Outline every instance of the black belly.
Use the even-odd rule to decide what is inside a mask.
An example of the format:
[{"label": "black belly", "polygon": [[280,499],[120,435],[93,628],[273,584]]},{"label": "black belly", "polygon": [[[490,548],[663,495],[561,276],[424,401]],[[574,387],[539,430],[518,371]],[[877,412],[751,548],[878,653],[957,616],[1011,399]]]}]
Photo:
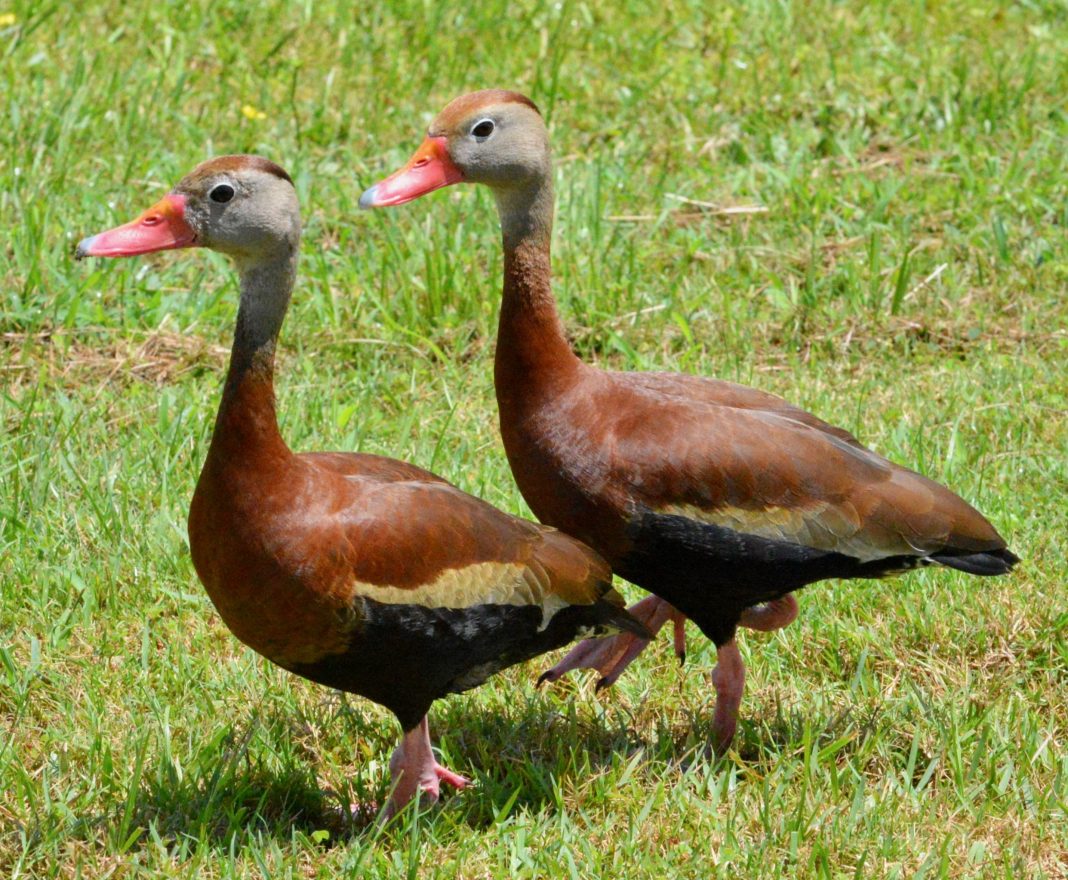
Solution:
[{"label": "black belly", "polygon": [[596,625],[603,612],[597,605],[568,607],[556,613],[546,628],[539,632],[541,609],[532,606],[480,605],[464,609],[430,608],[418,605],[385,604],[361,598],[362,623],[346,651],[312,663],[287,666],[288,670],[318,683],[362,696],[391,709],[407,732],[419,722],[435,699],[477,686],[498,671],[569,643],[583,627]]},{"label": "black belly", "polygon": [[732,638],[742,611],[753,605],[774,600],[808,584],[827,578],[878,577],[917,566],[921,560],[914,556],[895,556],[867,562],[839,553],[737,532],[728,528],[700,522],[685,517],[643,511],[627,526],[632,548],[613,568],[618,575],[665,599],[693,620],[718,647]]}]

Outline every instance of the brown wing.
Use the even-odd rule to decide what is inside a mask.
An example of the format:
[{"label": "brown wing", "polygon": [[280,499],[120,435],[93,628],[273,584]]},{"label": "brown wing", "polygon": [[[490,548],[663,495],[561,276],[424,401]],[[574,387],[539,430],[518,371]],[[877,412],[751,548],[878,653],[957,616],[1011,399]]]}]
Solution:
[{"label": "brown wing", "polygon": [[444,479],[433,473],[410,463],[389,457],[367,453],[341,452],[310,452],[297,455],[299,460],[310,463],[342,475],[371,476],[386,480],[419,480],[427,482],[448,483]]},{"label": "brown wing", "polygon": [[854,437],[775,397],[740,386],[665,374],[603,374],[606,380],[591,398],[582,419],[592,455],[587,456],[586,484],[620,488],[619,502],[660,512],[679,514],[746,533],[837,552],[865,561],[896,555],[924,555],[946,549],[977,551],[1004,548],[1004,541],[976,510],[945,488],[862,447]]},{"label": "brown wing", "polygon": [[[296,526],[293,542],[312,564],[320,556],[335,570],[330,582],[346,600],[358,594],[378,601],[460,609],[478,604],[531,605],[541,606],[546,623],[559,610],[570,605],[590,605],[609,594],[611,575],[607,564],[592,549],[560,532],[509,515],[455,487],[435,475],[407,463],[376,456],[331,453],[301,456],[311,467],[306,478],[321,491],[314,504],[303,509],[304,527]],[[343,481],[315,479],[319,468],[346,476]]]},{"label": "brown wing", "polygon": [[699,376],[671,373],[623,373],[618,375],[634,388],[642,389],[658,397],[674,399],[682,403],[697,404],[774,413],[829,434],[863,449],[859,441],[849,432],[833,425],[773,394],[731,382]]}]

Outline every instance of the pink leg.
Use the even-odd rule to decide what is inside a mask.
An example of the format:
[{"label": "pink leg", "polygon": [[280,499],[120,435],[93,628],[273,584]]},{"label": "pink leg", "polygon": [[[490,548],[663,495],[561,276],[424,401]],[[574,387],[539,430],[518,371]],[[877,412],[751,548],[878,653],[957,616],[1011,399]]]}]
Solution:
[{"label": "pink leg", "polygon": [[472,784],[469,780],[439,765],[435,760],[430,742],[428,722],[425,716],[418,725],[405,733],[390,759],[390,766],[393,788],[385,818],[390,819],[414,798],[421,795],[431,804],[439,799],[441,781],[458,789]]},{"label": "pink leg", "polygon": [[674,616],[672,617],[674,630],[674,649],[679,662],[680,666],[685,664],[686,655],[685,630],[686,617],[679,612],[676,611]]},{"label": "pink leg", "polygon": [[738,711],[744,690],[745,676],[744,665],[736,641],[732,640],[717,648],[717,664],[712,673],[712,679],[717,696],[713,720],[714,747],[717,754],[723,754],[731,744],[737,725]]},{"label": "pink leg", "polygon": [[[598,690],[613,684],[622,672],[640,653],[649,644],[649,640],[641,638],[631,633],[622,633],[608,638],[588,639],[579,644],[558,663],[539,678],[538,683],[556,681],[570,671],[581,668],[592,668],[601,673],[602,678],[598,683]],[[644,624],[653,636],[669,619],[676,622],[676,648],[678,648],[678,627],[684,624],[685,618],[666,601],[655,596],[649,596],[628,609],[633,616]]]},{"label": "pink leg", "polygon": [[[636,637],[632,637],[628,639],[619,639],[618,649],[614,651],[601,667],[602,677],[597,683],[596,688],[597,692],[611,686],[617,680],[624,670],[649,644],[649,640]],[[664,601],[655,606],[653,613],[647,619],[643,620],[650,632],[655,635],[668,619],[671,606]]]},{"label": "pink leg", "polygon": [[753,606],[744,610],[739,620],[739,625],[753,630],[768,632],[783,628],[795,620],[798,614],[799,608],[796,597],[791,593],[785,596],[762,605]]},{"label": "pink leg", "polygon": [[[673,622],[676,653],[682,663],[685,656],[685,617],[667,602],[661,601],[655,608],[648,620],[643,621],[654,636],[669,620]],[[613,685],[622,673],[647,645],[649,641],[634,638],[626,650],[619,656],[611,670],[596,685],[598,691]],[[682,633],[681,652],[680,651],[680,632]]]},{"label": "pink leg", "polygon": [[[572,670],[591,667],[603,675],[597,686],[598,690],[611,686],[647,645],[648,641],[629,633],[624,633],[610,638],[587,639],[575,647],[558,663],[539,678],[538,683],[556,681]],[[642,600],[628,609],[633,616],[642,621],[654,636],[668,620],[673,622],[674,651],[682,664],[685,660],[685,616],[664,600],[654,595]],[[772,631],[785,627],[798,616],[798,603],[793,593],[781,598],[743,610],[739,622],[740,626],[759,631]]]}]

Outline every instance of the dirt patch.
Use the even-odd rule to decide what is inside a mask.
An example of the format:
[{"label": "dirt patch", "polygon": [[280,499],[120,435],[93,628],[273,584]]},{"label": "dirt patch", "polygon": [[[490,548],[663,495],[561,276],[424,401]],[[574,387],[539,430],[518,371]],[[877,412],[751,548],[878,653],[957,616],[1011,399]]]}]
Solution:
[{"label": "dirt patch", "polygon": [[36,333],[7,332],[0,336],[0,373],[9,385],[17,386],[27,381],[35,381],[43,367],[56,380],[68,382],[126,383],[143,382],[159,386],[170,384],[184,374],[204,369],[221,370],[226,364],[229,353],[228,349],[197,336],[158,330],[143,336],[119,335],[119,331],[83,331],[76,334],[59,331],[43,331]]}]

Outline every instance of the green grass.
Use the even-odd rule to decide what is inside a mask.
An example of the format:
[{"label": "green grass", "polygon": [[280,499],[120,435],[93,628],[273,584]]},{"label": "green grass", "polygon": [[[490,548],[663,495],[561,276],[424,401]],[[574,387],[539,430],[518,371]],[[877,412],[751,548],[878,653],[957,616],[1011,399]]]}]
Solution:
[{"label": "green grass", "polygon": [[[400,2],[389,4],[11,0],[0,8],[0,374],[0,874],[16,877],[1063,877],[1068,875],[1068,609],[1068,418],[1068,150],[1068,11],[1062,2],[560,3]],[[449,762],[480,784],[385,833],[341,819],[339,803],[382,798],[397,724],[381,709],[289,677],[240,646],[218,621],[190,566],[184,519],[211,429],[235,308],[235,276],[210,253],[74,265],[73,241],[138,214],[195,163],[217,152],[260,151],[293,171],[307,216],[302,277],[283,336],[279,395],[284,434],[296,449],[362,449],[412,459],[510,511],[525,512],[500,449],[490,375],[501,269],[496,224],[488,194],[458,187],[393,212],[357,213],[361,189],[406,160],[430,116],[456,93],[493,84],[523,88],[550,116],[558,163],[557,294],[580,351],[606,367],[681,369],[760,385],[856,432],[877,450],[949,484],[984,511],[1026,561],[1011,578],[978,580],[940,569],[885,582],[822,583],[802,593],[800,621],[779,634],[741,637],[750,674],[736,750],[718,764],[700,756],[710,730],[712,650],[695,633],[681,673],[666,642],[649,651],[612,692],[594,697],[590,679],[537,692],[534,665],[513,670],[473,694],[438,703],[430,721]],[[719,216],[676,196],[721,206],[760,205],[767,212]]]}]

